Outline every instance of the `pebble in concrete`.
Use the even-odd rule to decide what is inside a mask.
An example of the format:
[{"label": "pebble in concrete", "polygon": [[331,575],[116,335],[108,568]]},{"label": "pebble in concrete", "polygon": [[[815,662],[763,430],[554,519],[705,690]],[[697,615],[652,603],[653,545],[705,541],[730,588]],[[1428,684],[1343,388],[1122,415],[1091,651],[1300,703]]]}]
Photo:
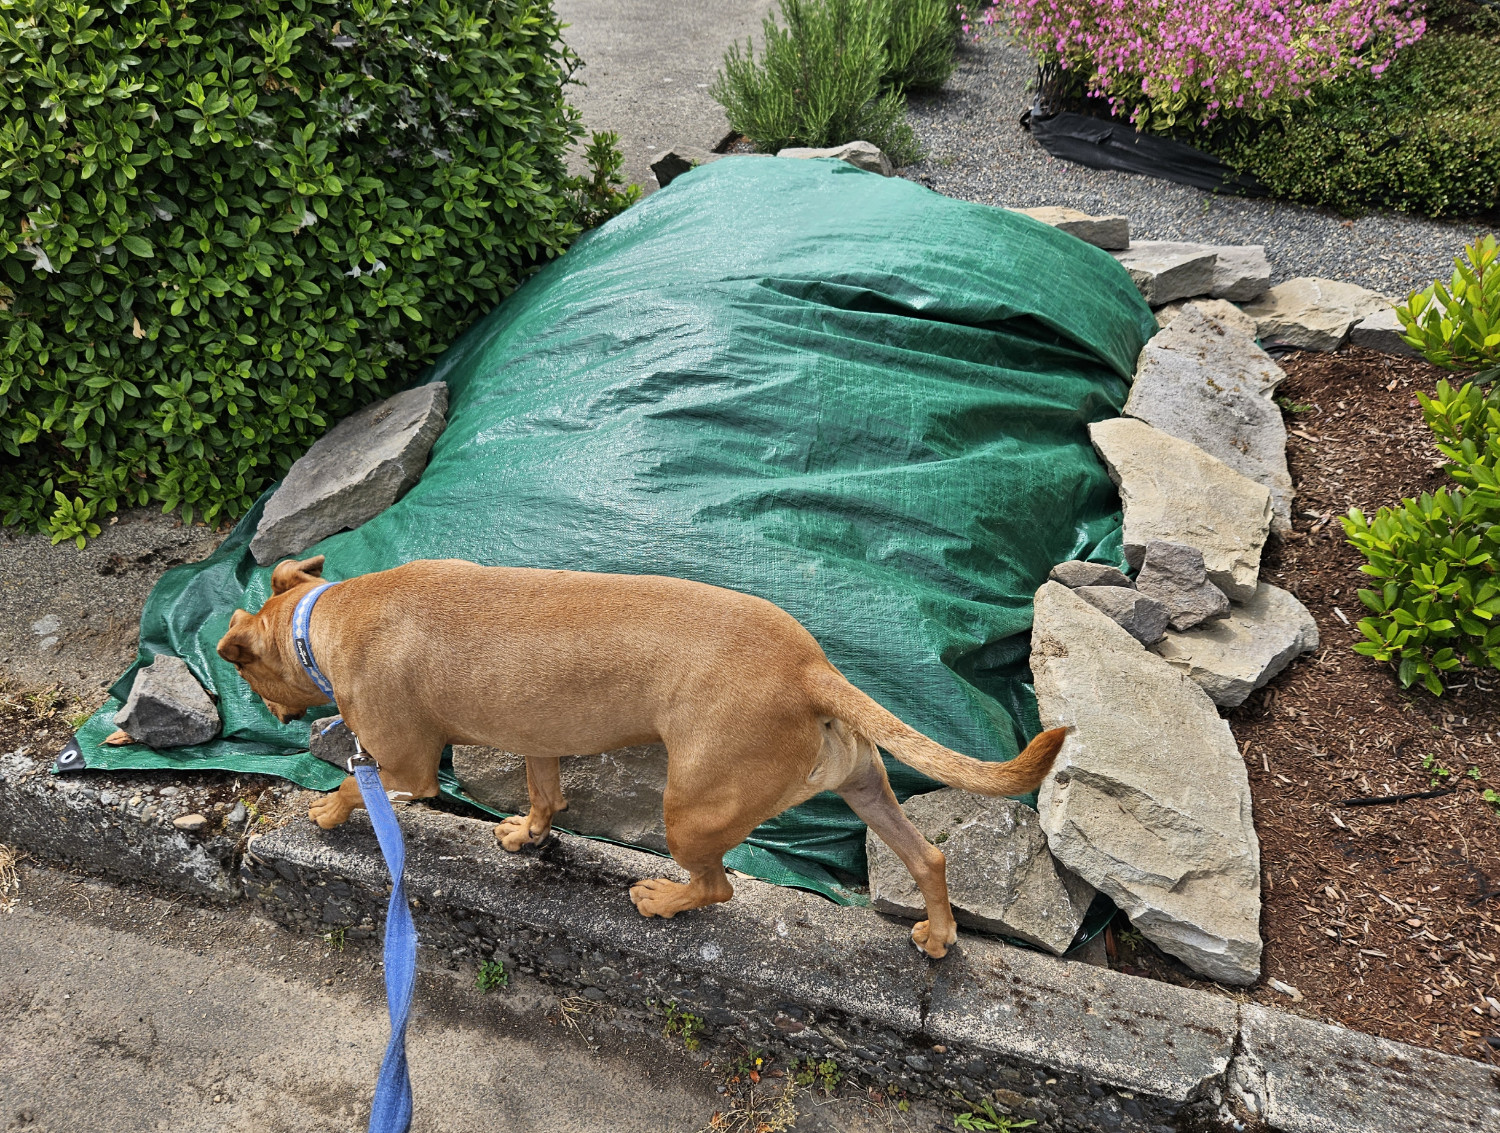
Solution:
[{"label": "pebble in concrete", "polygon": [[[1018,937],[1060,955],[1066,951],[1082,922],[1095,890],[1060,867],[1049,853],[1036,811],[1012,799],[988,798],[950,787],[911,798],[901,808],[921,833],[945,853],[947,885],[956,920],[966,927]],[[911,919],[926,918],[925,902],[913,878],[894,852],[873,833],[866,835],[871,900],[876,910]]]},{"label": "pebble in concrete", "polygon": [[[557,825],[577,833],[607,837],[617,841],[660,851],[667,850],[662,800],[667,780],[668,756],[663,744],[650,744],[593,755],[570,756],[560,760],[561,781],[569,807],[556,817]],[[524,757],[485,747],[455,746],[452,760],[455,774],[473,799],[505,813],[525,813],[529,807]]]},{"label": "pebble in concrete", "polygon": [[1146,650],[1108,618],[1061,585],[1048,582],[1036,594],[1031,662],[1041,718],[1046,727],[1072,725],[1056,768],[1039,792],[1039,811],[1052,853],[1069,869],[1112,898],[1148,939],[1198,972],[1225,983],[1243,985],[1258,979],[1261,952],[1259,846],[1252,819],[1248,777],[1234,737],[1205,693],[1185,675]]},{"label": "pebble in concrete", "polygon": [[1388,301],[1377,293],[1353,284],[1313,277],[1297,277],[1273,287],[1259,300],[1245,307],[1245,313],[1256,319],[1261,342],[1322,351],[1334,351],[1344,343],[1356,323],[1388,306]]},{"label": "pebble in concrete", "polygon": [[1296,657],[1317,648],[1320,639],[1314,619],[1296,596],[1263,581],[1250,601],[1232,609],[1226,619],[1186,632],[1168,632],[1156,650],[1166,661],[1186,673],[1221,707],[1235,707],[1286,667]]},{"label": "pebble in concrete", "polygon": [[725,155],[715,153],[692,146],[678,145],[669,149],[651,163],[650,167],[658,182],[659,186],[664,188],[673,180],[694,168],[718,160]]},{"label": "pebble in concrete", "polygon": [[1117,418],[1090,425],[1090,436],[1121,496],[1124,512],[1124,552],[1130,563],[1140,565],[1147,545],[1155,540],[1184,543],[1203,552],[1208,578],[1234,601],[1246,601],[1255,594],[1261,555],[1273,516],[1269,491],[1191,444],[1132,418]]},{"label": "pebble in concrete", "polygon": [[1093,216],[1078,210],[1062,207],[1041,207],[1037,208],[1020,208],[1011,210],[1058,229],[1099,248],[1114,251],[1127,249],[1130,245],[1129,219],[1122,215]]},{"label": "pebble in concrete", "polygon": [[1404,340],[1405,331],[1394,309],[1387,306],[1363,318],[1350,331],[1350,343],[1355,346],[1403,357],[1421,357],[1420,353]]},{"label": "pebble in concrete", "polygon": [[1134,584],[1129,577],[1115,567],[1104,564],[1077,560],[1072,560],[1053,567],[1048,578],[1073,589],[1089,586],[1112,586],[1133,588]]},{"label": "pebble in concrete", "polygon": [[1195,548],[1179,543],[1154,541],[1147,546],[1137,582],[1140,591],[1162,604],[1168,612],[1170,629],[1178,631],[1189,629],[1204,622],[1225,617],[1230,611],[1230,602],[1221,590],[1208,581],[1202,553]]},{"label": "pebble in concrete", "polygon": [[831,158],[844,161],[859,168],[888,177],[894,175],[895,168],[885,154],[877,147],[868,141],[853,141],[837,147],[822,148],[790,147],[778,151],[777,157],[798,159]]},{"label": "pebble in concrete", "polygon": [[1109,617],[1143,645],[1152,645],[1162,638],[1169,624],[1170,614],[1166,605],[1136,590],[1115,586],[1082,586],[1074,589],[1074,593]]},{"label": "pebble in concrete", "polygon": [[158,654],[149,665],[138,671],[126,701],[113,718],[116,727],[128,733],[134,741],[155,748],[170,748],[207,742],[220,732],[220,719],[214,703],[183,660],[166,654]]},{"label": "pebble in concrete", "polygon": [[1213,286],[1216,255],[1213,251],[1183,250],[1185,246],[1168,242],[1135,241],[1125,250],[1112,253],[1128,272],[1148,304],[1154,307],[1176,300],[1209,294]]},{"label": "pebble in concrete", "polygon": [[209,821],[205,815],[195,813],[178,816],[173,819],[173,826],[177,829],[187,833],[197,834],[207,828]]},{"label": "pebble in concrete", "polygon": [[1138,360],[1136,376],[1124,412],[1182,440],[1188,441],[1270,491],[1273,508],[1272,529],[1281,535],[1291,531],[1291,511],[1294,494],[1286,459],[1286,431],[1283,416],[1270,395],[1286,375],[1252,339],[1189,306],[1147,343]]},{"label": "pebble in concrete", "polygon": [[427,462],[429,451],[446,424],[447,385],[437,382],[419,386],[370,405],[339,422],[296,461],[266,506],[250,547],[257,563],[264,565],[301,552],[331,534],[359,526],[391,505],[418,481]]}]

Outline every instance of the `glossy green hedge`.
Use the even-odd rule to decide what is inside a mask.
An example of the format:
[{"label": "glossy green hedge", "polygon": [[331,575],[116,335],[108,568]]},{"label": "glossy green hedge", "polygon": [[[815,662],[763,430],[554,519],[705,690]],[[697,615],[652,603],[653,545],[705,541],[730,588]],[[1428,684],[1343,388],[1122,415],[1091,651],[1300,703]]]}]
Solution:
[{"label": "glossy green hedge", "polygon": [[574,61],[562,44],[549,0],[106,0],[10,0],[0,13],[0,423],[0,511],[6,524],[51,527],[57,539],[84,534],[104,511],[153,501],[213,520],[237,516],[333,420],[410,379],[467,325],[509,292],[532,266],[562,252],[578,230],[563,154],[580,128],[562,93]]},{"label": "glossy green hedge", "polygon": [[1210,144],[1230,165],[1263,181],[1276,197],[1355,212],[1375,206],[1435,217],[1471,217],[1500,211],[1500,42],[1478,34],[1432,34],[1401,52],[1384,76],[1351,78],[1327,86],[1305,107],[1285,118],[1240,133],[1224,130]]}]

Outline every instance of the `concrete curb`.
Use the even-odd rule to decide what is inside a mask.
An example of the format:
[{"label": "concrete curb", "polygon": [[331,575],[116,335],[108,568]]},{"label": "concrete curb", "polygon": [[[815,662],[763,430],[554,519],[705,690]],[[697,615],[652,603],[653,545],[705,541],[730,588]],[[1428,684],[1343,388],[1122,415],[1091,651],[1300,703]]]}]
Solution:
[{"label": "concrete curb", "polygon": [[[905,926],[866,909],[840,908],[808,894],[738,878],[733,902],[666,921],[641,919],[628,901],[628,884],[646,875],[682,875],[664,858],[562,834],[535,852],[509,856],[495,845],[489,823],[408,806],[401,817],[408,844],[408,888],[424,945],[453,961],[495,955],[524,971],[639,1011],[669,1000],[705,1018],[710,1042],[759,1046],[793,1060],[831,1057],[862,1080],[946,1098],[955,1090],[971,1098],[997,1090],[1012,1112],[1058,1130],[1143,1130],[1256,1127],[1298,1133],[1419,1129],[1427,1133],[1472,1133],[1500,1127],[1500,1074],[1487,1066],[1192,990],[1041,955],[967,933],[946,960],[930,963],[909,945]],[[370,932],[383,916],[387,876],[363,811],[345,826],[325,833],[300,818],[251,842],[241,873],[251,894],[274,917],[304,930]]]}]

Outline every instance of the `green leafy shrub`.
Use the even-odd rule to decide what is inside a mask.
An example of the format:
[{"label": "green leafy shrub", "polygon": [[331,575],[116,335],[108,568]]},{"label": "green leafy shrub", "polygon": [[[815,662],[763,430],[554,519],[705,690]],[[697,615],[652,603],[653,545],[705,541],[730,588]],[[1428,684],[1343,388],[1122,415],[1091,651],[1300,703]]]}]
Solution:
[{"label": "green leafy shrub", "polygon": [[795,145],[826,147],[864,139],[880,147],[896,165],[908,164],[920,155],[915,135],[905,120],[905,87],[938,86],[951,73],[957,33],[956,18],[940,0],[779,0],[783,27],[769,16],[763,23],[764,45],[759,61],[748,41],[742,54],[737,44],[729,49],[710,93],[724,107],[731,126],[764,153]]},{"label": "green leafy shrub", "polygon": [[575,205],[580,223],[587,229],[603,223],[628,208],[639,200],[642,192],[638,185],[625,185],[621,175],[623,156],[618,147],[619,138],[616,132],[592,132],[590,143],[584,152],[584,159],[589,168],[589,174],[575,182]]},{"label": "green leafy shrub", "polygon": [[1438,382],[1436,399],[1418,394],[1425,417],[1456,485],[1404,501],[1399,508],[1382,508],[1371,521],[1355,508],[1341,521],[1350,543],[1368,559],[1360,569],[1382,582],[1379,590],[1360,590],[1359,597],[1374,615],[1358,622],[1366,640],[1353,646],[1357,652],[1396,666],[1403,688],[1419,682],[1436,696],[1443,692],[1445,676],[1467,662],[1475,667],[1500,668],[1500,585],[1495,556],[1500,534],[1500,391],[1467,383],[1455,390],[1447,381]]},{"label": "green leafy shrub", "polygon": [[1355,212],[1375,206],[1435,217],[1482,215],[1500,210],[1500,45],[1494,38],[1474,34],[1430,35],[1399,52],[1384,75],[1356,75],[1319,89],[1309,101],[1285,116],[1261,125],[1223,129],[1200,140],[1240,172],[1254,175],[1279,198]]},{"label": "green leafy shrub", "polygon": [[1487,381],[1500,377],[1500,249],[1493,234],[1465,247],[1465,258],[1455,257],[1453,274],[1447,287],[1439,280],[1424,290],[1413,294],[1405,304],[1396,305],[1395,311],[1404,328],[1406,341],[1433,363],[1448,369],[1487,369],[1474,380]]},{"label": "green leafy shrub", "polygon": [[578,230],[563,155],[581,129],[562,92],[573,65],[548,0],[108,0],[11,0],[0,7],[0,340],[0,512],[7,524],[49,527],[57,538],[84,537],[92,519],[121,505],[157,502],[211,520],[235,516],[335,419],[406,382],[537,264],[561,253]]}]

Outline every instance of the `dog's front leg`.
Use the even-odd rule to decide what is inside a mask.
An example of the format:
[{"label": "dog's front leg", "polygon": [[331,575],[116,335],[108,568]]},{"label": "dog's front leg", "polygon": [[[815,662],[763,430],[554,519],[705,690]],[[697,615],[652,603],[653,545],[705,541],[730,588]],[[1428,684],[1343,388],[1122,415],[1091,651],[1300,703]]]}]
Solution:
[{"label": "dog's front leg", "polygon": [[342,824],[347,820],[354,809],[364,805],[356,777],[349,774],[335,791],[318,797],[309,806],[309,817],[321,828],[326,830]]},{"label": "dog's front leg", "polygon": [[528,815],[508,817],[495,827],[495,836],[505,851],[518,852],[524,845],[541,843],[549,835],[554,814],[567,808],[567,802],[561,786],[559,758],[526,757],[527,781],[530,809]]}]

